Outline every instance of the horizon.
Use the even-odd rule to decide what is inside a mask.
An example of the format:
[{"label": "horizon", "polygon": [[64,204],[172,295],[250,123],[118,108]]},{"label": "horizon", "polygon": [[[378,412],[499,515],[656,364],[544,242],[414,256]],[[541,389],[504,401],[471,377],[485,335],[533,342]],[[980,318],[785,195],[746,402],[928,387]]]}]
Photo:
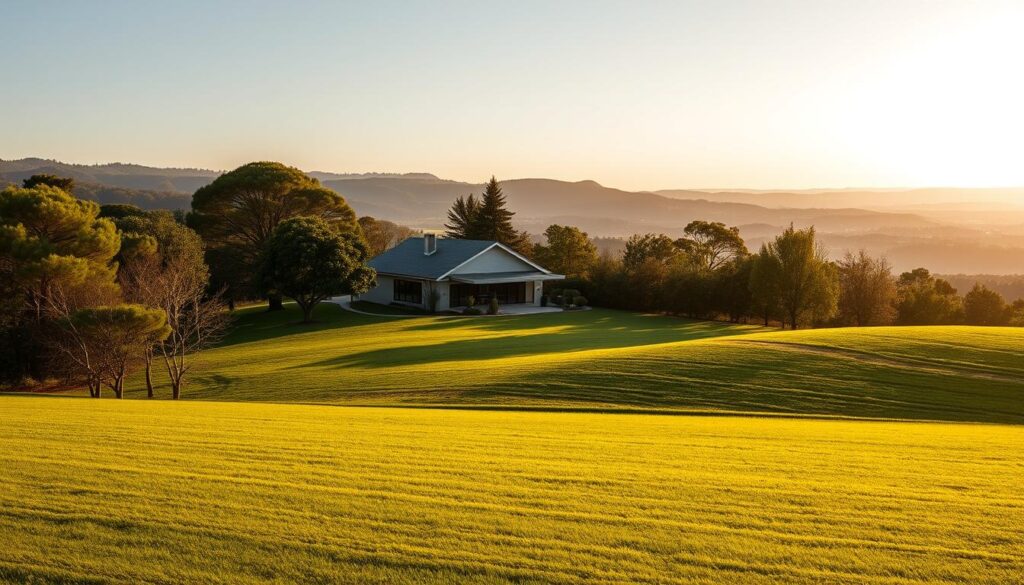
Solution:
[{"label": "horizon", "polygon": [[8,159],[32,153],[63,161],[135,160],[147,166],[231,169],[254,159],[282,160],[303,169],[425,168],[439,176],[473,183],[485,177],[552,177],[571,182],[591,180],[625,190],[748,190],[982,188],[1024,185],[1024,169],[1016,160],[1016,145],[1024,132],[1024,82],[1014,75],[1016,55],[1024,53],[1024,7],[1009,2],[936,4],[907,1],[842,7],[795,1],[772,7],[740,2],[724,4],[533,4],[511,8],[455,3],[358,6],[311,3],[286,16],[271,4],[146,6],[28,3],[12,6],[9,22],[47,22],[49,34],[41,38],[31,26],[13,27],[6,38],[15,51],[8,77],[15,81],[0,98],[0,124],[8,129],[0,157]]},{"label": "horizon", "polygon": [[[634,190],[588,178],[575,180],[549,176],[523,176],[517,177],[498,178],[499,182],[511,181],[544,180],[571,183],[593,182],[603,187],[629,192],[642,192],[658,194],[662,192],[681,191],[691,191],[713,193],[743,192],[760,193],[805,193],[880,192],[889,191],[896,192],[926,190],[1005,191],[1024,190],[1024,183],[1017,185],[1012,184],[987,186],[941,185],[898,186],[891,185],[869,186],[823,186],[796,188],[776,187],[706,187],[676,186]],[[13,158],[0,157],[0,162],[15,162],[27,160],[40,160],[76,166],[97,167],[120,165],[167,170],[190,170],[215,172],[223,174],[232,170],[211,168],[199,166],[169,166],[123,161],[91,162],[76,162],[49,157],[31,155]],[[443,176],[433,171],[375,170],[359,171],[349,170],[306,169],[286,163],[308,174],[318,173],[342,175],[431,175],[440,180],[460,182],[476,185],[484,184],[488,178],[476,180],[455,179]],[[1024,206],[1024,201],[1009,202]]]}]

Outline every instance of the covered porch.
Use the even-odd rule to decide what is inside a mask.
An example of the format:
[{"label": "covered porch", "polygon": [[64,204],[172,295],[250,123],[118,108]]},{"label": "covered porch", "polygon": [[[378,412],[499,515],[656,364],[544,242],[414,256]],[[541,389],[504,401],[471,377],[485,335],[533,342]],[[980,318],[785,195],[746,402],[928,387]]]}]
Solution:
[{"label": "covered porch", "polygon": [[492,299],[496,299],[501,306],[510,305],[540,306],[543,281],[563,279],[563,276],[536,271],[469,274],[452,274],[450,278],[448,299],[450,308],[467,307],[471,296],[477,305],[487,305]]}]

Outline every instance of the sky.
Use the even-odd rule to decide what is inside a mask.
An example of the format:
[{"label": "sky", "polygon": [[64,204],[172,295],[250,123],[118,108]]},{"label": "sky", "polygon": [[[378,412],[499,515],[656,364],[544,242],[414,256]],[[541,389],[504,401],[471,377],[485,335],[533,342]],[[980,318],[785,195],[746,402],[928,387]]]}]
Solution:
[{"label": "sky", "polygon": [[1024,2],[857,1],[489,2],[205,2],[0,0],[0,158],[43,157],[78,163],[130,162],[158,166],[230,169],[252,160],[278,160],[305,170],[348,172],[430,172],[445,178],[470,181],[535,177],[594,181],[625,189],[1024,186]]}]

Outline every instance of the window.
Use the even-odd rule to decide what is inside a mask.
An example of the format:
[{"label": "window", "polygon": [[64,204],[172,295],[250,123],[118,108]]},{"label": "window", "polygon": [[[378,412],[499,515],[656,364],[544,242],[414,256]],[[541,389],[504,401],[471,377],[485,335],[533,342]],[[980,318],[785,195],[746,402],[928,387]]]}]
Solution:
[{"label": "window", "polygon": [[499,284],[482,285],[460,284],[451,284],[450,289],[451,306],[466,306],[469,296],[473,296],[477,304],[488,304],[491,298],[497,298],[500,304],[514,304],[526,302],[526,289],[529,283],[503,283]]},{"label": "window", "polygon": [[409,303],[422,304],[422,287],[420,282],[396,279],[394,281],[394,301],[404,302]]}]

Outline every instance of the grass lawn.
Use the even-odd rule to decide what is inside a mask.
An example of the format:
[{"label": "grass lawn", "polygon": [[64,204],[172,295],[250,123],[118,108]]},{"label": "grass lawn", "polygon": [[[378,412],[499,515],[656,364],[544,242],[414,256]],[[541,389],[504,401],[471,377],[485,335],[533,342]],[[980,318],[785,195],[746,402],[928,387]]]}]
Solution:
[{"label": "grass lawn", "polygon": [[666,582],[759,584],[782,583],[1021,583],[1024,579],[1023,426],[720,417],[362,408],[279,404],[94,400],[56,397],[0,396],[0,581],[43,583],[326,583],[415,582],[521,583]]},{"label": "grass lawn", "polygon": [[[189,399],[326,403],[537,407],[556,409],[684,410],[1024,423],[1024,328],[926,327],[813,330],[794,332],[604,310],[490,318],[467,317],[386,318],[352,314],[332,304],[319,307],[316,325],[299,325],[297,310],[269,314],[257,307],[241,311],[235,330],[222,346],[204,353],[184,396]],[[129,385],[128,397],[145,396],[138,376]]]}]

